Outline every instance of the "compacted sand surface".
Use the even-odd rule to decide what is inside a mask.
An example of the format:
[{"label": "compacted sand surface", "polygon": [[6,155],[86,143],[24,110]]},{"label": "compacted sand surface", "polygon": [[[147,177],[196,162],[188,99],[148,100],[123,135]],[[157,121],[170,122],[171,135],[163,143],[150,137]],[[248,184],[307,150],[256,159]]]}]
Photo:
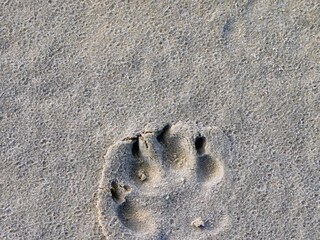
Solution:
[{"label": "compacted sand surface", "polygon": [[319,239],[320,139],[320,47],[320,7],[318,1],[261,1],[255,0],[233,1],[108,1],[95,0],[69,1],[0,0],[0,239],[187,239]]}]

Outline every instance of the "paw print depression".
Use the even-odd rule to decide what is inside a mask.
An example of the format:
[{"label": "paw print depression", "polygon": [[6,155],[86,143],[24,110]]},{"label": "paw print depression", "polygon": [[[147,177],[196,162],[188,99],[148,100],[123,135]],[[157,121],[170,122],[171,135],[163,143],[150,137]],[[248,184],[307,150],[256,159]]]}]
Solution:
[{"label": "paw print depression", "polygon": [[106,239],[209,239],[217,233],[220,222],[227,219],[217,219],[218,211],[221,215],[221,209],[217,209],[215,202],[210,199],[210,195],[217,186],[225,181],[225,161],[229,156],[229,141],[222,131],[216,127],[204,127],[180,122],[173,125],[168,125],[158,131],[141,133],[136,138],[128,138],[117,142],[109,148],[106,156],[99,190],[97,207],[99,212],[99,221]]}]

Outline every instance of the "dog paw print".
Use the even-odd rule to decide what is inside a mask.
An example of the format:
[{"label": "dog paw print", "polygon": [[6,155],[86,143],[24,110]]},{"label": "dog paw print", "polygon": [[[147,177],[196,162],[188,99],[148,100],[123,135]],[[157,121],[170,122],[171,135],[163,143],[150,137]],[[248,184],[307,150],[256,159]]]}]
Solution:
[{"label": "dog paw print", "polygon": [[98,194],[98,201],[97,206],[99,213],[99,222],[107,239],[209,239],[220,231],[222,226],[227,224],[227,215],[219,205],[212,201],[214,190],[225,178],[225,167],[224,162],[229,156],[229,143],[227,138],[219,128],[206,128],[180,122],[172,126],[168,125],[161,130],[145,132],[133,137],[124,139],[111,146],[107,152]]}]

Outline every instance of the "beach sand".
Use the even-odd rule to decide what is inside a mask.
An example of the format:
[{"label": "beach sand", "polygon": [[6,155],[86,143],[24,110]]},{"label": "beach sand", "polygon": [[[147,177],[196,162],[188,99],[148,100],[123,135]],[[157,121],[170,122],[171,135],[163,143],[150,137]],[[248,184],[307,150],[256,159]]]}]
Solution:
[{"label": "beach sand", "polygon": [[73,1],[48,1],[0,1],[0,239],[252,239],[319,239],[320,139],[320,46],[320,7],[317,1],[144,1],[101,1],[95,0]]}]

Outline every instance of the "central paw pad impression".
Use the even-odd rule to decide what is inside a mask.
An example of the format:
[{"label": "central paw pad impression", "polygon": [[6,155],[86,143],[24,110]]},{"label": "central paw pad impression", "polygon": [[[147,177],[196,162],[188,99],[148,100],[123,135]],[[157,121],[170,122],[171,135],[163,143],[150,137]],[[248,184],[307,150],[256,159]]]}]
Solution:
[{"label": "central paw pad impression", "polygon": [[216,127],[211,128],[188,124],[180,122],[172,126],[168,125],[157,131],[142,133],[135,137],[127,138],[117,142],[109,148],[105,158],[105,162],[99,188],[97,206],[99,214],[99,222],[106,239],[209,239],[222,229],[217,230],[221,216],[221,209],[211,197],[216,194],[216,188],[225,180],[225,169],[224,162],[229,156],[229,140],[220,129]]}]

